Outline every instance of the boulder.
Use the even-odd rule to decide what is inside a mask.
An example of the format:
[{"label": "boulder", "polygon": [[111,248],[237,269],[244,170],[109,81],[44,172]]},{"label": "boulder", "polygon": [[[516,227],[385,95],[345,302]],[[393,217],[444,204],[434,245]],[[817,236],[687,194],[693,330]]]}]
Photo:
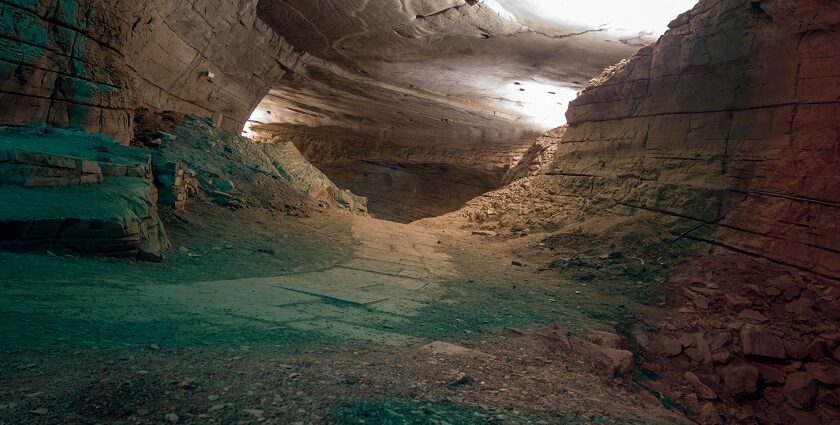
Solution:
[{"label": "boulder", "polygon": [[713,400],[719,398],[716,392],[708,386],[701,382],[698,376],[692,372],[685,372],[684,378],[687,385],[696,391],[698,395],[704,399],[709,400]]},{"label": "boulder", "polygon": [[683,353],[683,344],[679,341],[675,339],[660,335],[655,335],[652,339],[651,343],[649,346],[650,351],[658,355],[665,357],[674,357]]},{"label": "boulder", "polygon": [[761,359],[782,360],[787,358],[784,342],[778,337],[756,326],[747,324],[742,328],[740,334],[743,354]]},{"label": "boulder", "polygon": [[731,334],[728,332],[721,332],[716,334],[710,338],[709,342],[709,346],[712,351],[717,351],[728,345],[732,340]]},{"label": "boulder", "polygon": [[759,371],[760,378],[762,383],[766,385],[780,385],[785,383],[785,373],[778,368],[771,365],[759,364],[754,365]]},{"label": "boulder", "polygon": [[633,354],[629,351],[598,346],[593,344],[592,346],[596,352],[602,355],[602,356],[612,368],[612,377],[617,378],[629,379],[632,372],[634,363],[633,358]]},{"label": "boulder", "polygon": [[787,401],[796,407],[807,410],[812,410],[818,391],[818,383],[808,373],[798,372],[788,376],[783,389]]},{"label": "boulder", "polygon": [[628,348],[627,340],[623,337],[615,333],[599,331],[592,331],[589,335],[589,340],[595,344],[603,347],[624,350]]},{"label": "boulder", "polygon": [[726,393],[735,399],[740,401],[752,399],[757,396],[759,388],[759,382],[760,374],[756,367],[749,365],[742,365],[740,366],[731,366],[723,370],[722,374],[725,387]]},{"label": "boulder", "polygon": [[713,357],[707,341],[702,333],[696,333],[689,336],[691,337],[685,340],[690,341],[685,350],[685,354],[694,361],[704,367],[711,368],[713,365]]}]

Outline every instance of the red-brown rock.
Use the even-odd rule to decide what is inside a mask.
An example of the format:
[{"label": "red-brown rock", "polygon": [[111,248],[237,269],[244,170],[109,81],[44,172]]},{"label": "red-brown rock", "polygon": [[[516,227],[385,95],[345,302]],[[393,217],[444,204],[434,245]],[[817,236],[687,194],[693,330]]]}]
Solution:
[{"label": "red-brown rock", "polygon": [[824,340],[819,339],[814,341],[808,346],[807,353],[808,358],[815,361],[820,360],[826,358],[832,358],[833,354],[827,342]]},{"label": "red-brown rock", "polygon": [[726,393],[737,400],[746,400],[754,398],[757,394],[760,375],[756,367],[749,365],[743,365],[741,366],[731,366],[726,368],[722,373],[726,391]]},{"label": "red-brown rock", "polygon": [[788,356],[794,359],[804,359],[808,354],[808,347],[803,341],[797,340],[789,340],[784,342],[786,352]]},{"label": "red-brown rock", "polygon": [[628,379],[629,378],[633,368],[633,355],[630,351],[602,347],[593,345],[598,352],[602,354],[605,359],[607,359],[612,367],[612,377]]},{"label": "red-brown rock", "polygon": [[810,300],[804,297],[800,297],[799,299],[786,305],[785,310],[793,315],[795,319],[804,320],[811,320],[818,317],[815,304]]},{"label": "red-brown rock", "polygon": [[615,333],[599,331],[592,331],[589,335],[590,341],[600,346],[608,348],[626,350],[628,347],[627,340],[623,337]]},{"label": "red-brown rock", "polygon": [[638,394],[642,400],[642,401],[651,406],[659,407],[661,404],[660,400],[657,397],[651,393],[647,391],[642,391]]},{"label": "red-brown rock", "polygon": [[780,338],[756,326],[750,325],[745,325],[740,332],[742,348],[744,355],[770,359],[781,360],[787,358],[784,343]]},{"label": "red-brown rock", "polygon": [[780,385],[785,383],[786,376],[784,372],[777,367],[771,366],[770,365],[756,364],[755,366],[759,371],[762,383],[769,385]]},{"label": "red-brown rock", "polygon": [[783,390],[788,402],[799,408],[809,410],[813,408],[813,404],[818,392],[818,383],[807,373],[798,372],[787,377]]},{"label": "red-brown rock", "polygon": [[765,315],[757,311],[749,309],[745,309],[738,314],[737,318],[743,320],[749,320],[756,321],[762,323],[769,321],[769,318]]},{"label": "red-brown rock", "polygon": [[706,425],[719,425],[723,423],[721,416],[718,410],[713,403],[708,402],[704,405],[697,416],[697,420],[699,424]]},{"label": "red-brown rock", "polygon": [[682,342],[687,341],[691,343],[686,344],[685,354],[694,361],[705,367],[711,367],[713,364],[712,354],[707,341],[702,333],[690,334],[686,340],[681,339]]},{"label": "red-brown rock", "polygon": [[683,344],[679,341],[675,339],[660,335],[655,335],[652,339],[650,346],[650,350],[655,354],[665,357],[672,357],[680,355],[683,350]]},{"label": "red-brown rock", "polygon": [[808,374],[816,380],[827,385],[840,385],[840,366],[833,361],[825,359],[819,361],[806,364],[805,369]]},{"label": "red-brown rock", "polygon": [[822,313],[824,315],[831,320],[840,321],[840,300],[835,299],[829,296],[825,296],[817,299],[815,303],[816,303],[817,307]]},{"label": "red-brown rock", "polygon": [[571,344],[568,339],[561,321],[557,319],[552,321],[549,326],[544,335],[546,338],[555,343],[562,349],[566,351],[571,350]]},{"label": "red-brown rock", "polygon": [[713,400],[719,398],[716,392],[708,386],[701,382],[697,375],[689,371],[685,373],[684,377],[685,381],[688,386],[696,391],[698,395],[704,399],[709,400]]},{"label": "red-brown rock", "polygon": [[732,341],[732,335],[728,332],[721,332],[714,335],[709,341],[709,346],[712,351],[716,351],[721,349],[726,346]]}]

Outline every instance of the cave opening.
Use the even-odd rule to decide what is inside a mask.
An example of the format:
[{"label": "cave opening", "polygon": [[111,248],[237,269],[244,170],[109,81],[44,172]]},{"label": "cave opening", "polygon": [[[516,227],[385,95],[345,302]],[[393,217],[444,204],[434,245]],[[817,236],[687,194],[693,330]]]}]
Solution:
[{"label": "cave opening", "polygon": [[[576,0],[559,2],[534,0],[526,2],[486,1],[469,4],[455,1],[432,5],[409,2],[401,8],[367,8],[323,14],[323,9],[301,1],[262,0],[257,15],[304,53],[296,68],[271,88],[271,92],[259,103],[246,124],[245,135],[265,141],[280,137],[291,140],[305,157],[339,185],[367,198],[372,216],[406,223],[455,211],[476,196],[500,188],[539,135],[566,124],[565,112],[587,82],[599,75],[602,69],[629,57],[640,48],[655,41],[675,16],[691,8],[695,1],[660,1],[643,10],[626,2],[613,1],[603,4]],[[340,25],[343,19],[353,24]]]},{"label": "cave opening", "polygon": [[636,424],[840,424],[840,26],[840,2],[825,0],[151,0],[2,0],[0,4],[0,424],[390,424],[541,425],[591,423]]}]

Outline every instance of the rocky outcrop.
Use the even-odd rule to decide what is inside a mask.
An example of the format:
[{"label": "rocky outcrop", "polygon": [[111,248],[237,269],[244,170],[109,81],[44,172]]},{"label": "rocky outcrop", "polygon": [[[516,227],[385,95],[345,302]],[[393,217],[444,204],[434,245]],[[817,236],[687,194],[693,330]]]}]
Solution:
[{"label": "rocky outcrop", "polygon": [[147,260],[160,260],[169,243],[157,212],[157,191],[152,182],[150,156],[143,150],[121,146],[105,137],[94,137],[81,132],[33,128],[25,130],[2,128],[0,134],[0,191],[3,201],[0,210],[0,250],[68,250],[113,256],[132,257]]},{"label": "rocky outcrop", "polygon": [[34,122],[44,122],[59,127],[80,129],[108,135],[123,143],[128,143],[132,136],[134,109],[143,106],[156,110],[169,110],[212,117],[218,126],[232,132],[239,132],[255,106],[285,73],[284,63],[291,64],[299,55],[272,30],[256,17],[256,1],[182,1],[154,0],[142,3],[93,0],[29,1],[7,0],[0,3],[0,125],[19,125]]},{"label": "rocky outcrop", "polygon": [[146,116],[141,133],[145,135],[156,134],[164,135],[153,161],[156,183],[160,189],[162,203],[189,214],[190,198],[204,199],[220,205],[235,208],[256,208],[272,210],[283,210],[293,215],[304,214],[313,207],[333,208],[360,215],[367,215],[366,199],[338,187],[323,173],[307,161],[290,141],[279,139],[257,142],[241,136],[233,135],[213,126],[211,120],[167,112],[157,119],[155,114]]}]

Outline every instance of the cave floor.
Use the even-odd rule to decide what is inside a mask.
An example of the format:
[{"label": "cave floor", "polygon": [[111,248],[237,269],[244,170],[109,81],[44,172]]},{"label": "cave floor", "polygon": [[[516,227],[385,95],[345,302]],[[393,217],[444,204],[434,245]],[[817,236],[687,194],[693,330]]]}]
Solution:
[{"label": "cave floor", "polygon": [[564,352],[540,335],[548,321],[559,318],[571,334],[634,320],[636,310],[657,314],[622,292],[562,279],[542,267],[549,258],[528,250],[540,236],[508,240],[452,229],[436,230],[329,212],[302,219],[256,211],[234,211],[199,205],[189,216],[175,217],[170,233],[176,247],[163,264],[145,264],[56,253],[0,254],[2,268],[0,364],[0,423],[480,423],[682,423],[680,414],[643,402],[637,385],[617,382],[583,351]]}]

